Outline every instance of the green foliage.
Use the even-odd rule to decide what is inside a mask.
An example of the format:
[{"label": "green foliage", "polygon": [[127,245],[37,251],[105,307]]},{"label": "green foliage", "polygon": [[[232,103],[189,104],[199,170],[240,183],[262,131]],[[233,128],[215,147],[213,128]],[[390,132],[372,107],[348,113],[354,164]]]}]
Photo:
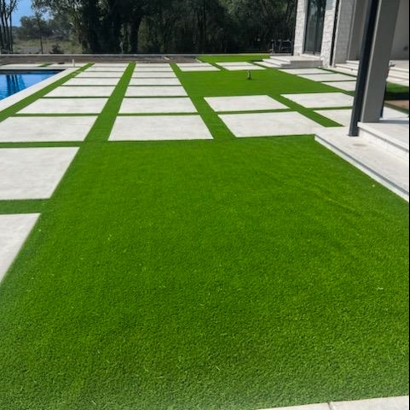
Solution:
[{"label": "green foliage", "polygon": [[13,50],[12,28],[13,24],[12,18],[13,14],[16,9],[18,5],[18,0],[0,0],[0,52],[12,52]]},{"label": "green foliage", "polygon": [[117,53],[121,51],[128,53],[146,52],[163,53],[172,53],[189,52],[194,53],[217,52],[233,52],[241,50],[256,51],[269,51],[272,39],[293,37],[295,21],[295,10],[296,0],[123,0],[34,0],[37,7],[49,10],[52,14],[64,12],[73,24],[84,52],[99,53]]},{"label": "green foliage", "polygon": [[42,17],[38,18],[34,16],[23,16],[20,21],[20,27],[18,27],[16,33],[19,39],[23,40],[34,39],[38,39],[41,35],[46,38],[50,38],[53,34],[53,30],[51,26],[50,21],[48,21]]}]

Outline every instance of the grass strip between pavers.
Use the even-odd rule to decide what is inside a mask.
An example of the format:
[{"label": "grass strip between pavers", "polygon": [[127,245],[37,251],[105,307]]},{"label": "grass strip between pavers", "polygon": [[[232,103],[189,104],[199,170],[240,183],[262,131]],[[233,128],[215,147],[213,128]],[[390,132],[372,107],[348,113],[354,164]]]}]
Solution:
[{"label": "grass strip between pavers", "polygon": [[7,214],[12,214],[35,213],[40,213],[44,210],[47,205],[47,200],[16,200],[10,201],[0,200],[0,215]]},{"label": "grass strip between pavers", "polygon": [[109,137],[120,109],[135,68],[135,63],[128,64],[128,66],[115,89],[97,120],[86,139],[86,142],[97,141],[101,142],[103,141],[107,141]]}]

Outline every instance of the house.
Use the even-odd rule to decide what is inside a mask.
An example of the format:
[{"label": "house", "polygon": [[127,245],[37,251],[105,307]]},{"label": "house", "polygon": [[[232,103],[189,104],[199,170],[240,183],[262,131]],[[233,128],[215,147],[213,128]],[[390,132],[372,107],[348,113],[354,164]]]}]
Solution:
[{"label": "house", "polygon": [[[298,4],[294,51],[294,56],[316,56],[321,59],[325,67],[330,67],[351,60],[359,60],[368,6],[369,2],[375,0],[299,0]],[[395,26],[389,58],[393,60],[409,60],[409,0],[398,0],[398,10],[394,9],[390,16],[390,21],[386,24]],[[390,0],[392,7],[397,2]]]},{"label": "house", "polygon": [[350,128],[333,129],[320,131],[316,136],[316,140],[342,157],[408,201],[409,197],[409,123],[408,118],[397,119],[381,118],[387,78],[391,60],[407,60],[407,86],[408,84],[409,0],[299,0],[295,46],[295,58],[301,61],[304,57],[310,60],[317,58],[324,67],[336,67],[349,60],[357,60],[357,69],[358,75],[351,119]]}]

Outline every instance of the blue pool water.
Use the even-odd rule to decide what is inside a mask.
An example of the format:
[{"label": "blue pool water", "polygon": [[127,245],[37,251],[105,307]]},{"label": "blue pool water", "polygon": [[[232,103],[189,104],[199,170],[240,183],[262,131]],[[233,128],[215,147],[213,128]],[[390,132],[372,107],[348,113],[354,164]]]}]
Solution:
[{"label": "blue pool water", "polygon": [[28,72],[4,73],[0,73],[0,100],[4,99],[10,96],[31,86],[51,77],[52,76],[58,73],[58,71],[44,71],[40,72],[34,72],[26,73]]}]

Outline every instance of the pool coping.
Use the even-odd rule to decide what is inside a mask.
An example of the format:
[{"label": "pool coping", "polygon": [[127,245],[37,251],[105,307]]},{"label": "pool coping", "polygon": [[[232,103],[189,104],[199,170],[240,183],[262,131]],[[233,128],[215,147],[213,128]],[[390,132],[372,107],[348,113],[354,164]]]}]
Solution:
[{"label": "pool coping", "polygon": [[[10,96],[0,101],[0,112],[20,102],[26,98],[31,96],[39,91],[52,84],[77,71],[80,68],[68,68],[63,71],[55,75],[28,88]],[[18,72],[22,69],[17,69],[13,70],[7,70],[10,71],[14,71]]]}]

